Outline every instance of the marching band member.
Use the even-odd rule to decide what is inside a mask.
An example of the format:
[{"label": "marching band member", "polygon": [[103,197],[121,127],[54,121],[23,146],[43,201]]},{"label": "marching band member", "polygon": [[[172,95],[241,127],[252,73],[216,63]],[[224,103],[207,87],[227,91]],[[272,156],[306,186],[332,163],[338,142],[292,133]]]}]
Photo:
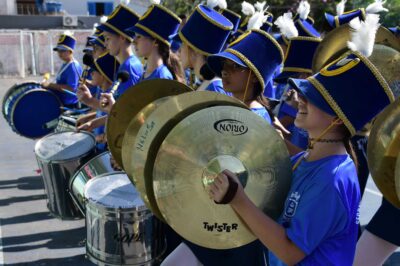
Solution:
[{"label": "marching band member", "polygon": [[200,91],[203,90],[218,92],[224,94],[228,94],[224,91],[221,79],[215,76],[213,72],[209,69],[206,63],[206,57],[209,55],[219,53],[223,48],[230,35],[230,31],[233,29],[233,25],[229,20],[213,9],[214,6],[210,7],[202,5],[198,5],[188,20],[179,33],[179,37],[182,41],[182,45],[180,49],[180,58],[184,69],[190,68],[194,70],[196,77],[201,80],[201,85],[196,89]]},{"label": "marching band member", "polygon": [[[112,87],[115,70],[119,67],[119,63],[117,61],[114,57],[107,53],[101,56],[95,60],[93,65],[91,66],[92,70],[92,84],[99,87],[100,89],[96,95],[97,100],[90,98],[86,101],[88,102],[92,108],[96,110],[96,114],[94,118],[83,124],[78,127],[78,130],[94,131],[96,137],[97,147],[98,151],[104,151],[105,149],[104,125],[103,121],[106,114],[102,111],[101,111],[98,99],[100,97],[100,93],[109,91]],[[87,89],[86,85],[82,84],[81,87],[85,87],[85,91]],[[79,93],[78,96],[82,96]]]},{"label": "marching band member", "polygon": [[135,37],[133,42],[135,46],[136,55],[145,58],[147,63],[143,74],[140,80],[158,79],[156,78],[167,79],[173,79],[185,83],[185,79],[182,67],[179,60],[176,55],[172,53],[170,49],[171,45],[172,39],[177,34],[181,22],[180,18],[167,8],[155,3],[149,7],[148,11],[141,17],[134,27],[128,29],[128,31],[133,33]]},{"label": "marching band member", "polygon": [[[292,161],[294,173],[291,188],[285,203],[284,211],[277,223],[257,208],[245,194],[236,176],[228,171],[221,173],[210,188],[209,193],[216,202],[230,204],[252,231],[269,250],[270,265],[352,265],[354,257],[357,238],[358,211],[360,199],[360,193],[355,164],[351,155],[350,138],[389,104],[394,101],[394,97],[387,83],[376,68],[367,58],[371,54],[353,51],[345,54],[313,76],[306,79],[290,79],[291,84],[300,93],[299,110],[294,123],[309,133],[311,143],[309,149],[292,157]],[[224,198],[224,196],[233,194],[233,198]],[[369,94],[363,93],[367,87]]]},{"label": "marching band member", "polygon": [[53,50],[57,52],[60,59],[64,62],[57,74],[56,83],[51,83],[47,81],[42,82],[41,85],[43,88],[50,89],[59,97],[65,107],[69,108],[73,108],[77,107],[78,100],[77,97],[72,94],[62,91],[65,90],[75,93],[79,84],[79,80],[82,73],[82,68],[77,60],[74,59],[73,52],[76,44],[76,40],[70,32],[66,32],[60,36],[56,46]]},{"label": "marching band member", "polygon": [[[253,30],[242,35],[223,52],[208,57],[207,61],[210,67],[217,75],[222,77],[223,85],[227,92],[231,92],[234,97],[242,101],[255,113],[259,115],[263,118],[271,125],[272,121],[267,101],[263,95],[263,90],[265,87],[265,82],[271,78],[277,66],[281,64],[283,60],[283,53],[279,45],[272,36],[261,30]],[[255,241],[242,247],[225,250],[217,250],[201,247],[185,240],[164,262],[163,265],[186,265],[195,265],[199,262],[205,265],[264,265],[266,262],[262,250],[262,246],[259,241]]]}]

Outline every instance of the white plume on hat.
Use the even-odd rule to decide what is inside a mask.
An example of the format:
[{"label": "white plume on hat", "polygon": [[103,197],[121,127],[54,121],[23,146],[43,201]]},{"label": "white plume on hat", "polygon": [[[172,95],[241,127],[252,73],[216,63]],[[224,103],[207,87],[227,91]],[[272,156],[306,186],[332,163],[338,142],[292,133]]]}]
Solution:
[{"label": "white plume on hat", "polygon": [[381,12],[381,11],[388,12],[388,9],[383,7],[383,3],[384,5],[386,1],[379,0],[375,0],[375,2],[367,6],[366,11],[366,13],[373,14],[375,14]]},{"label": "white plume on hat", "polygon": [[348,48],[353,51],[357,51],[364,55],[364,56],[368,57],[372,54],[375,41],[376,33],[380,25],[378,20],[380,19],[378,14],[367,14],[365,21],[361,21],[358,17],[350,21],[349,25],[353,30],[351,33],[351,41],[348,41],[347,44]]},{"label": "white plume on hat", "polygon": [[269,6],[268,6],[264,9],[266,2],[257,2],[255,5],[256,12],[252,15],[248,22],[247,29],[247,30],[256,29],[260,29],[263,24],[267,19],[269,15],[265,15],[265,13],[267,10]]},{"label": "white plume on hat", "polygon": [[102,24],[106,22],[108,19],[108,17],[106,16],[101,16],[100,19],[100,23],[102,23]]},{"label": "white plume on hat", "polygon": [[67,30],[63,32],[63,35],[72,36],[73,36],[73,32],[69,30]]},{"label": "white plume on hat", "polygon": [[131,0],[120,0],[120,4],[129,5],[130,1]]},{"label": "white plume on hat", "polygon": [[149,0],[150,2],[150,4],[153,4],[151,5],[155,4],[159,5],[161,1],[162,0]]},{"label": "white plume on hat", "polygon": [[302,0],[299,5],[297,11],[297,12],[302,20],[308,19],[307,18],[310,12],[310,5],[307,0]]},{"label": "white plume on hat", "polygon": [[254,6],[249,3],[245,1],[243,1],[241,5],[242,5],[242,9],[241,10],[243,14],[247,16],[251,16],[255,14],[255,10]]},{"label": "white plume on hat", "polygon": [[207,0],[207,4],[206,4],[208,7],[213,9],[214,8],[218,6],[220,8],[225,9],[227,8],[227,4],[226,0]]},{"label": "white plume on hat", "polygon": [[341,2],[336,5],[336,14],[339,16],[343,14],[345,9],[345,5],[347,1],[348,0],[341,0]]},{"label": "white plume on hat", "polygon": [[297,28],[296,28],[292,18],[292,13],[290,12],[286,12],[288,13],[285,13],[281,16],[276,19],[274,23],[280,30],[281,34],[290,39],[291,38],[296,37],[298,36],[298,32]]}]

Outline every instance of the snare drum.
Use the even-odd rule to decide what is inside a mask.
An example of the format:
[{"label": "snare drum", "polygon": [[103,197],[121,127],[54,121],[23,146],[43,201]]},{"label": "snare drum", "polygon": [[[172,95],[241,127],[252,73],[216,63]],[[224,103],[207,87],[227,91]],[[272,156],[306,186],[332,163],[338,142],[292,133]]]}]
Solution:
[{"label": "snare drum", "polygon": [[104,152],[91,159],[91,160],[81,167],[71,179],[69,185],[69,191],[73,200],[83,215],[85,215],[84,194],[84,188],[87,182],[91,179],[102,174],[114,172],[110,160],[110,152]]},{"label": "snare drum", "polygon": [[29,82],[28,83],[16,84],[8,90],[4,98],[2,111],[6,120],[11,127],[13,131],[23,136],[30,138],[37,138],[42,137],[53,131],[53,129],[46,126],[46,123],[58,118],[61,113],[60,107],[62,106],[61,102],[57,96],[52,92],[48,90],[42,89],[39,83]]},{"label": "snare drum", "polygon": [[121,172],[115,172],[102,175],[90,180],[86,185],[84,194],[87,200],[86,207],[86,223],[87,231],[86,252],[91,261],[97,264],[104,265],[151,265],[157,263],[164,252],[166,247],[165,237],[163,231],[163,226],[161,222],[153,216],[151,212],[145,206],[139,194],[125,173]]},{"label": "snare drum", "polygon": [[68,187],[70,179],[75,173],[78,168],[89,160],[93,156],[95,149],[95,139],[92,134],[85,132],[63,132],[61,133],[55,133],[48,135],[37,142],[35,146],[35,152],[38,164],[41,170],[48,201],[47,204],[49,211],[55,216],[62,219],[80,218],[82,216],[74,204],[68,192]]}]

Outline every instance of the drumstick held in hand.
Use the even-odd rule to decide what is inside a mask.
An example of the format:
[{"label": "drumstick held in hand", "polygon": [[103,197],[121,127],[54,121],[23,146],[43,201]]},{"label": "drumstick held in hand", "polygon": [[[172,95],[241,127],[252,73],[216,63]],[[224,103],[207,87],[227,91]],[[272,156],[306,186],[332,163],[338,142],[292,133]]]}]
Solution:
[{"label": "drumstick held in hand", "polygon": [[[126,71],[120,71],[117,76],[117,80],[111,90],[110,93],[113,95],[118,88],[120,84],[126,82],[129,78],[129,73]],[[103,101],[102,100],[101,105],[103,108],[107,106],[108,105],[108,101]]]}]

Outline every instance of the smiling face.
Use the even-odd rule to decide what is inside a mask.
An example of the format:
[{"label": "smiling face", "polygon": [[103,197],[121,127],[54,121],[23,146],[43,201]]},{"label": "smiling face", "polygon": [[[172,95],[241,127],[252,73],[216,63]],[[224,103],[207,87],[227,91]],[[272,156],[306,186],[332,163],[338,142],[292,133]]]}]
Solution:
[{"label": "smiling face", "polygon": [[150,56],[156,43],[154,39],[150,37],[145,36],[138,34],[136,34],[133,43],[135,48],[135,52],[137,56],[146,58]]},{"label": "smiling face", "polygon": [[296,126],[305,130],[309,132],[321,132],[324,130],[334,121],[335,117],[328,114],[323,111],[310,102],[303,96],[299,94],[298,112],[294,122]]}]

